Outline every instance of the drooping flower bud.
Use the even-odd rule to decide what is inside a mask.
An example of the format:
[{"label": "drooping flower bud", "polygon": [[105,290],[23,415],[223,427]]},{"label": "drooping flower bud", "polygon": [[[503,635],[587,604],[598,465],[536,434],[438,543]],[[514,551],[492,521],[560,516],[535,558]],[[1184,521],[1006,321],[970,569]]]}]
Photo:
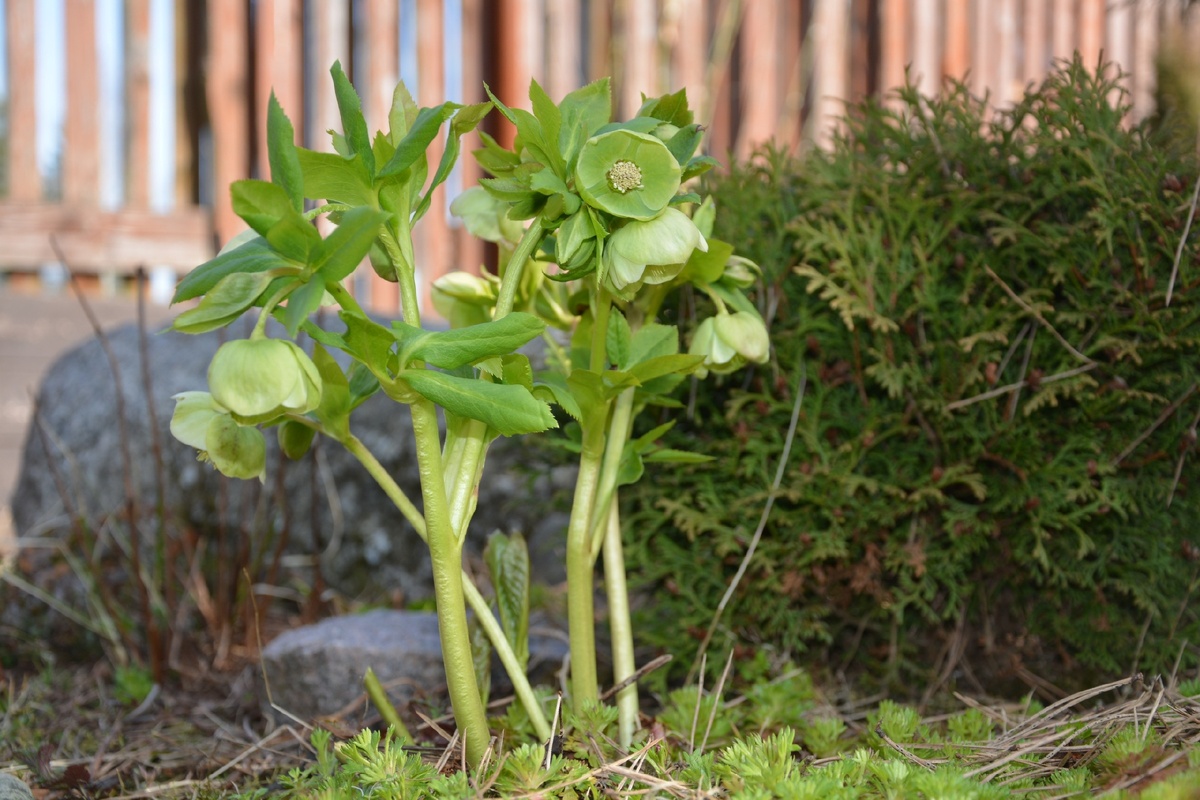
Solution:
[{"label": "drooping flower bud", "polygon": [[479,276],[467,272],[455,271],[446,274],[433,281],[431,294],[434,308],[454,329],[484,322],[491,319],[490,309],[496,303],[497,293],[494,286]]},{"label": "drooping flower bud", "polygon": [[606,280],[611,289],[619,293],[635,283],[657,284],[666,283],[678,275],[694,249],[707,250],[707,242],[687,215],[675,208],[669,206],[659,216],[647,221],[632,220],[613,232],[605,241],[603,256],[606,266]]},{"label": "drooping flower bud", "polygon": [[452,201],[449,208],[451,214],[463,220],[463,224],[471,235],[489,242],[500,244],[516,245],[522,237],[524,229],[520,222],[509,218],[507,214],[509,206],[492,195],[479,185],[466,190]]},{"label": "drooping flower bud", "polygon": [[192,391],[175,395],[176,405],[170,424],[171,434],[181,442],[199,451],[201,460],[209,462],[225,476],[246,479],[257,477],[261,479],[265,471],[265,440],[257,428],[239,425],[226,410],[220,407],[209,393]]},{"label": "drooping flower bud", "polygon": [[582,146],[575,170],[575,188],[586,203],[613,216],[638,220],[650,220],[663,211],[680,186],[681,168],[664,143],[655,136],[619,129],[592,137]]},{"label": "drooping flower bud", "polygon": [[320,404],[322,384],[318,369],[308,356],[293,342],[280,339],[259,338],[231,341],[222,345],[212,359],[208,372],[209,387],[215,401],[244,422],[265,422],[287,413],[308,413]]},{"label": "drooping flower bud", "polygon": [[693,355],[704,355],[705,361],[696,372],[697,377],[704,378],[708,371],[724,374],[737,370],[748,362],[765,363],[769,356],[770,341],[764,323],[756,314],[744,311],[732,313],[722,313],[705,319],[696,327],[689,351]]}]

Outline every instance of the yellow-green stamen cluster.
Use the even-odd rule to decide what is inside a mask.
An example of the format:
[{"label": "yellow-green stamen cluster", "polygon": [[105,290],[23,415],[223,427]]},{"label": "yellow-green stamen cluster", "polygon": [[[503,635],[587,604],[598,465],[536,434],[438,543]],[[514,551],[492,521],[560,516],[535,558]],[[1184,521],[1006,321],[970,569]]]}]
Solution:
[{"label": "yellow-green stamen cluster", "polygon": [[643,188],[641,169],[634,163],[627,160],[620,160],[615,162],[606,175],[610,186],[615,191],[624,194],[632,190]]}]

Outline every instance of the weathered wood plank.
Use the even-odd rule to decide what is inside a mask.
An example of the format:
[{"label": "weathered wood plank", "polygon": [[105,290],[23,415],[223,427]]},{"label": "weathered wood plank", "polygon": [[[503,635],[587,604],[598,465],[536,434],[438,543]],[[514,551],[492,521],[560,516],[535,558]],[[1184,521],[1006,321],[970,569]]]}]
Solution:
[{"label": "weathered wood plank", "polygon": [[[623,45],[618,92],[618,113],[621,118],[632,118],[641,104],[641,95],[656,96],[662,92],[657,78],[658,60],[658,3],[654,0],[634,0],[624,5]],[[755,4],[769,7],[774,2]]]},{"label": "weathered wood plank", "polygon": [[819,147],[828,147],[831,143],[845,109],[844,103],[849,87],[849,55],[847,46],[850,21],[850,0],[823,0],[815,7],[813,23],[816,27],[815,39],[822,43],[815,58],[814,71],[813,108],[811,121],[812,141]]},{"label": "weathered wood plank", "polygon": [[1142,2],[1134,6],[1134,49],[1132,69],[1133,77],[1132,99],[1133,103],[1133,119],[1142,120],[1154,113],[1156,105],[1155,97],[1156,81],[1155,58],[1159,42],[1160,27],[1166,18],[1159,3]]},{"label": "weathered wood plank", "polygon": [[1051,55],[1054,60],[1071,59],[1077,47],[1076,24],[1076,6],[1077,0],[1051,0]]},{"label": "weathered wood plank", "polygon": [[1077,48],[1084,64],[1089,70],[1095,70],[1098,66],[1105,39],[1106,0],[1079,0],[1078,17]]},{"label": "weathered wood plank", "polygon": [[944,40],[940,0],[912,0],[912,12],[911,25],[912,35],[910,57],[913,82],[924,95],[937,94],[941,86],[942,49]]},{"label": "weathered wood plank", "polygon": [[67,98],[64,126],[64,145],[62,169],[63,199],[69,203],[96,204],[99,200],[99,109],[98,72],[95,21],[95,3],[91,0],[68,0],[65,10],[67,73]]},{"label": "weathered wood plank", "polygon": [[[481,102],[487,98],[483,89],[482,58],[483,21],[484,13],[483,4],[486,0],[462,0],[462,58],[463,102],[469,104]],[[457,268],[475,272],[485,261],[485,243],[469,234],[459,223],[456,230],[457,250]],[[482,143],[476,131],[463,137],[460,160],[460,171],[463,189],[475,186],[482,173],[471,151],[481,147]]]},{"label": "weathered wood plank", "polygon": [[[546,91],[556,101],[583,84],[581,9],[580,0],[555,0],[546,5],[546,45],[547,53],[546,76]],[[464,57],[464,65],[471,59]]]},{"label": "weathered wood plank", "polygon": [[[414,244],[418,250],[417,285],[422,316],[433,314],[430,291],[432,282],[445,273],[453,270],[450,232],[448,227],[446,190],[444,184],[433,193],[430,209],[416,227]],[[417,0],[418,61],[423,67],[419,72],[418,94],[422,105],[434,105],[445,95],[444,60],[444,29],[443,0]],[[431,176],[444,150],[444,137],[438,136],[427,149]]]},{"label": "weathered wood plank", "polygon": [[[369,131],[388,131],[388,115],[394,90],[398,81],[399,9],[395,0],[368,0],[365,8],[366,38],[366,67],[367,73],[363,103]],[[395,316],[400,308],[398,284],[380,278],[372,269],[369,274],[369,304],[374,311]]]},{"label": "weathered wood plank", "polygon": [[272,92],[291,121],[299,143],[304,142],[303,67],[303,0],[257,0],[254,34],[255,88],[255,104],[254,125],[257,144],[256,167],[258,177],[268,179],[270,174],[266,141],[266,122],[269,99]]},{"label": "weathered wood plank", "polygon": [[186,271],[211,257],[211,217],[206,210],[194,207],[163,215],[140,209],[127,209],[116,212],[104,212],[93,206],[68,206],[5,201],[0,206],[0,269],[30,269],[57,259],[49,244],[50,234],[54,235],[68,262],[73,268],[109,272],[132,272],[138,265],[163,265]]},{"label": "weathered wood plank", "polygon": [[771,139],[777,129],[782,93],[780,86],[779,10],[777,2],[748,3],[743,21],[740,52],[741,88],[741,110],[735,147],[735,153],[739,159],[747,159],[753,152]]},{"label": "weathered wood plank", "polygon": [[8,195],[15,200],[38,200],[42,198],[43,184],[37,157],[37,120],[35,84],[36,59],[35,44],[35,0],[6,0],[6,30],[9,80]]},{"label": "weathered wood plank", "polygon": [[234,181],[248,177],[250,169],[249,136],[249,90],[246,51],[247,23],[245,3],[240,0],[208,0],[209,13],[207,97],[212,130],[213,150],[213,196],[215,230],[220,242],[226,242],[245,226],[233,212],[228,187]]},{"label": "weathered wood plank", "polygon": [[127,153],[126,164],[126,205],[140,208],[148,207],[150,195],[150,167],[149,163],[150,139],[150,71],[149,62],[150,0],[127,0],[125,5]]},{"label": "weathered wood plank", "polygon": [[[880,87],[885,97],[896,88],[902,86],[905,80],[905,71],[910,62],[910,44],[909,27],[911,19],[909,0],[893,0],[882,4],[880,21],[881,27]],[[888,102],[896,103],[897,99],[892,95]]]},{"label": "weathered wood plank", "polygon": [[[981,63],[984,59],[983,54],[976,46],[973,64],[971,43],[973,36],[971,23],[970,4],[967,0],[946,0],[944,22],[945,30],[941,72],[944,76],[960,81],[965,80],[970,69],[973,86],[986,79],[982,76]],[[986,3],[976,7],[976,21],[974,36],[978,39],[979,29],[988,19]]]}]

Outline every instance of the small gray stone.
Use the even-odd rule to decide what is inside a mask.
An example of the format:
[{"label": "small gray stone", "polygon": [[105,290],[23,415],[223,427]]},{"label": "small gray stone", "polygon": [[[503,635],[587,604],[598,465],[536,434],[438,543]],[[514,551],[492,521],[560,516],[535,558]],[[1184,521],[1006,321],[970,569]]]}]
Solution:
[{"label": "small gray stone", "polygon": [[7,774],[0,774],[0,800],[33,800],[33,794],[26,784],[14,776]]},{"label": "small gray stone", "polygon": [[[444,690],[445,678],[436,613],[420,611],[376,610],[364,614],[332,618],[283,633],[264,648],[262,655],[262,673],[269,684],[271,699],[278,708],[304,720],[334,714],[346,708],[363,693],[363,675],[370,666],[397,707],[419,697]],[[530,665],[532,673],[559,666],[568,649],[561,636],[530,634]],[[505,684],[503,669],[494,664],[492,672],[497,689]]]}]

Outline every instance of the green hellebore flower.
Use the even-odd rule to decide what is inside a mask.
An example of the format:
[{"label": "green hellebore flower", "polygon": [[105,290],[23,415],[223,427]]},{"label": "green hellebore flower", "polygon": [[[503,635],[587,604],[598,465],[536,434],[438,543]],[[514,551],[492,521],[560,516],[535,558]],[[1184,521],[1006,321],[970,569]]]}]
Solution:
[{"label": "green hellebore flower", "polygon": [[450,204],[450,212],[463,220],[463,224],[471,235],[489,242],[500,244],[516,245],[522,238],[524,229],[520,222],[507,217],[508,205],[496,198],[480,186],[473,186],[457,196]]},{"label": "green hellebore flower", "polygon": [[308,356],[293,342],[280,339],[260,338],[231,341],[222,345],[212,359],[208,372],[209,387],[215,402],[244,421],[265,422],[288,412],[303,414],[317,408],[321,400],[322,383],[318,369]]},{"label": "green hellebore flower", "polygon": [[176,405],[170,424],[171,433],[181,442],[200,451],[200,460],[211,462],[223,475],[241,479],[262,478],[265,473],[265,440],[257,428],[239,425],[207,392],[190,391],[175,395]]},{"label": "green hellebore flower", "polygon": [[694,333],[689,352],[693,355],[703,355],[706,359],[696,373],[698,377],[704,378],[710,370],[718,374],[726,374],[742,367],[748,362],[765,364],[769,355],[769,337],[763,321],[755,314],[743,310],[732,314],[724,313],[703,320]]},{"label": "green hellebore flower", "polygon": [[619,129],[592,137],[582,146],[575,170],[575,188],[587,204],[618,217],[639,220],[649,220],[661,213],[680,187],[681,168],[664,143],[652,135]]},{"label": "green hellebore flower", "polygon": [[495,304],[497,296],[496,288],[483,277],[455,270],[440,277],[432,284],[431,298],[435,309],[453,328],[459,328],[488,321],[492,318],[490,310]]},{"label": "green hellebore flower", "polygon": [[603,258],[606,266],[606,280],[613,290],[619,293],[635,283],[657,284],[666,283],[678,275],[694,249],[708,250],[707,242],[690,218],[676,208],[668,207],[658,216],[648,221],[631,220],[608,237],[604,244]]},{"label": "green hellebore flower", "polygon": [[751,288],[761,275],[761,269],[756,263],[749,259],[738,255],[731,255],[728,260],[722,278],[737,287],[743,289]]}]

